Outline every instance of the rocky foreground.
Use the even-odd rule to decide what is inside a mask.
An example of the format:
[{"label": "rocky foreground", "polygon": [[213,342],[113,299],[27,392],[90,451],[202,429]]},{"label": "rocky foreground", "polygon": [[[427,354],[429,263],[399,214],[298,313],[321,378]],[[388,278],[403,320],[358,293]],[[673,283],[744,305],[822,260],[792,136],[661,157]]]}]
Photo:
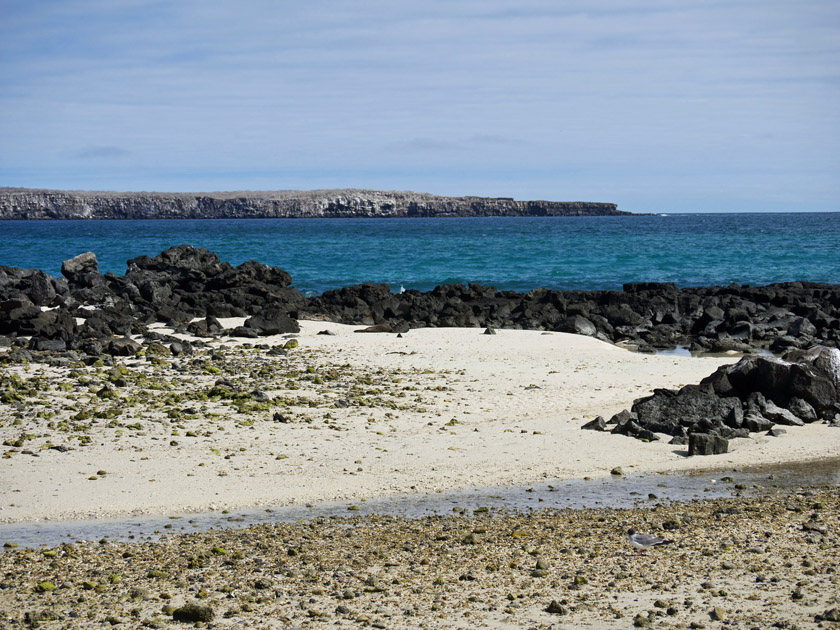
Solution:
[{"label": "rocky foreground", "polygon": [[260,218],[366,218],[527,216],[628,216],[632,213],[619,211],[616,204],[592,202],[518,201],[511,198],[449,197],[423,193],[348,189],[343,190],[188,193],[162,193],[136,192],[128,193],[0,188],[0,219],[205,219]]},{"label": "rocky foreground", "polygon": [[[7,549],[0,557],[0,623],[9,628],[173,627],[182,621],[209,628],[365,627],[394,628],[831,628],[840,620],[840,498],[834,488],[755,498],[739,498],[662,505],[654,500],[635,510],[566,510],[492,515],[479,508],[474,513],[407,521],[390,517],[342,518],[170,536],[156,542],[117,543],[108,541],[71,543],[48,549]],[[630,527],[668,537],[675,542],[636,556],[623,533]]]}]

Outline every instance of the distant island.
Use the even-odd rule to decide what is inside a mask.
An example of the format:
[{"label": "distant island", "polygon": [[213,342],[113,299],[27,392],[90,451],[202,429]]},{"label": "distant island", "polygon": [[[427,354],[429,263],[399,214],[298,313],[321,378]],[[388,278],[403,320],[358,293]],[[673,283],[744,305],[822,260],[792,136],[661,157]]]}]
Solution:
[{"label": "distant island", "polygon": [[572,216],[627,216],[633,213],[620,211],[614,203],[571,201],[518,201],[508,197],[494,198],[471,196],[451,197],[405,191],[383,191],[354,189],[301,191],[257,191],[190,193],[69,191],[15,188],[0,188],[0,220],[91,219],[234,219],[257,218],[357,218],[454,217],[487,217],[498,216],[521,217]]}]

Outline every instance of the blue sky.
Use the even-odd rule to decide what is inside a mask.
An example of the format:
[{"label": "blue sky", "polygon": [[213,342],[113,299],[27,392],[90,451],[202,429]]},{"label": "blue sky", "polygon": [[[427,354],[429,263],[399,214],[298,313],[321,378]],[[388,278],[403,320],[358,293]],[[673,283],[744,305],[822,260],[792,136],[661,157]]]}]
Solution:
[{"label": "blue sky", "polygon": [[840,4],[835,0],[726,0],[456,1],[338,0],[310,1],[0,0],[0,185],[68,189],[181,191],[360,188],[411,190],[451,195],[511,196],[521,199],[612,201],[629,211],[696,212],[735,211],[840,211]]}]

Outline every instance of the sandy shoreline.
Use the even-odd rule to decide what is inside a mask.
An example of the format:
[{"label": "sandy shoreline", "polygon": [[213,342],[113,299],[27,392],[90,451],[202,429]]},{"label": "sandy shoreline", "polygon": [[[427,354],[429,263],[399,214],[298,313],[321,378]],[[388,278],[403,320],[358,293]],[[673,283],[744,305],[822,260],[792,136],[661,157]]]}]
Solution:
[{"label": "sandy shoreline", "polygon": [[[839,430],[818,423],[788,430],[784,436],[732,440],[728,455],[686,458],[685,448],[580,430],[581,424],[599,414],[607,418],[656,388],[694,383],[738,357],[699,358],[637,354],[590,338],[559,333],[501,330],[491,337],[478,329],[416,329],[399,338],[389,334],[355,334],[360,327],[302,320],[297,346],[282,356],[232,340],[211,341],[193,357],[151,356],[118,360],[119,367],[49,367],[39,364],[2,366],[4,378],[17,377],[22,400],[1,405],[7,418],[0,431],[7,455],[0,462],[0,522],[73,519],[312,503],[343,499],[371,499],[397,494],[607,475],[617,465],[629,473],[684,471],[840,456]],[[285,343],[288,336],[254,340],[274,348]]]}]

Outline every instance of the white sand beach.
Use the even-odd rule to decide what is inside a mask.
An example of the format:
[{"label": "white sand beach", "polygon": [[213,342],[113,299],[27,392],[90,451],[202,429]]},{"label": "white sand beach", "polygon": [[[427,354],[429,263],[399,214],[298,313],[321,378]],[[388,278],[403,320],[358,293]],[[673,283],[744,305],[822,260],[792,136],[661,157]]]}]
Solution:
[{"label": "white sand beach", "polygon": [[[672,388],[695,382],[738,357],[693,357],[638,354],[588,337],[534,331],[498,330],[496,335],[484,335],[482,329],[414,329],[403,335],[355,333],[361,327],[302,320],[298,346],[279,356],[243,343],[283,346],[290,336],[208,340],[209,349],[191,358],[122,358],[122,384],[110,367],[47,367],[38,363],[2,367],[3,374],[42,384],[21,406],[3,405],[4,420],[0,429],[7,456],[0,460],[0,522],[78,519],[381,498],[389,495],[608,475],[618,465],[627,473],[689,471],[840,456],[840,432],[821,423],[794,428],[778,439],[760,435],[731,441],[728,455],[688,458],[685,447],[668,445],[668,438],[653,443],[581,429],[582,424],[598,415],[608,418],[655,388]],[[235,404],[210,392],[219,382],[244,394]],[[73,427],[87,404],[93,419]],[[23,446],[9,446],[26,434]]]}]

